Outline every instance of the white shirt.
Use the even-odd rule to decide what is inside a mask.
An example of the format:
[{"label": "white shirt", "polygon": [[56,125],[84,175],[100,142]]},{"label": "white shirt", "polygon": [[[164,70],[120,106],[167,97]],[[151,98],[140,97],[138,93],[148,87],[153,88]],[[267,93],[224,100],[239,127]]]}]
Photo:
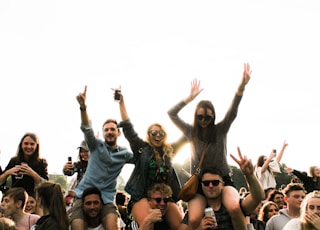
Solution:
[{"label": "white shirt", "polygon": [[262,185],[264,190],[270,188],[276,188],[276,181],[274,175],[269,171],[270,170],[273,172],[280,173],[280,167],[279,163],[275,160],[273,162],[272,160],[269,164],[269,170],[268,169],[263,173],[261,171],[262,167],[260,167],[256,168],[255,172]]}]

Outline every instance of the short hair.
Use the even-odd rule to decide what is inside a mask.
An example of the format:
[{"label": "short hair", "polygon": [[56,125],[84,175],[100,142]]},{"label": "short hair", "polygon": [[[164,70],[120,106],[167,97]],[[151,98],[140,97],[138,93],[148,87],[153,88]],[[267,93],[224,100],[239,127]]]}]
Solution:
[{"label": "short hair", "polygon": [[171,197],[172,195],[172,191],[171,187],[163,183],[157,183],[153,185],[147,192],[148,199],[149,198],[151,198],[151,196],[154,192],[158,191],[162,193],[163,196],[167,197]]},{"label": "short hair", "polygon": [[302,191],[306,193],[306,191],[303,185],[304,184],[298,183],[289,183],[283,190],[283,194],[284,194],[288,197],[292,191]]},{"label": "short hair", "polygon": [[22,203],[21,208],[24,209],[24,207],[28,198],[28,194],[24,188],[20,187],[14,187],[9,189],[4,192],[2,197],[8,196],[9,197],[13,199],[16,204],[19,201],[23,202]]},{"label": "short hair", "polygon": [[97,187],[93,186],[94,187],[90,187],[84,190],[82,196],[82,202],[83,202],[86,196],[93,194],[95,194],[99,196],[102,202],[102,199],[101,192]]},{"label": "short hair", "polygon": [[213,174],[217,175],[221,177],[222,180],[223,178],[222,173],[219,169],[215,168],[204,168],[206,169],[202,169],[199,175],[200,182],[201,180],[202,182],[203,175],[209,173],[209,174]]}]

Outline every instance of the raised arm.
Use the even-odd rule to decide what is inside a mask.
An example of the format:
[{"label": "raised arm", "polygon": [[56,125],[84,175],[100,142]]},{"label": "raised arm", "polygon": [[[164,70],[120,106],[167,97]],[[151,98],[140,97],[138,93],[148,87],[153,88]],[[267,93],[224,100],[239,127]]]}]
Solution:
[{"label": "raised arm", "polygon": [[123,95],[121,91],[119,91],[120,98],[119,105],[120,113],[122,121],[128,120],[129,118],[126,108]]},{"label": "raised arm", "polygon": [[190,102],[203,91],[203,87],[201,90],[200,87],[200,80],[194,79],[191,83],[190,95],[186,98],[184,100],[185,103],[188,104]]},{"label": "raised arm", "polygon": [[239,146],[237,149],[238,151],[239,159],[235,158],[232,154],[230,154],[231,158],[238,164],[246,180],[250,193],[243,201],[242,203],[242,207],[244,211],[246,214],[250,214],[258,205],[265,197],[265,194],[262,186],[260,182],[254,173],[254,168],[251,160],[249,160],[246,156],[242,156]]},{"label": "raised arm", "polygon": [[268,169],[269,165],[269,164],[274,157],[276,153],[272,151],[271,152],[269,156],[262,166],[261,171],[261,173],[263,173]]},{"label": "raised arm", "polygon": [[284,151],[288,145],[286,141],[284,141],[283,145],[276,159],[279,164],[281,160],[283,155]]},{"label": "raised arm", "polygon": [[242,79],[239,85],[237,90],[236,95],[241,96],[242,96],[245,89],[245,87],[247,84],[249,82],[252,71],[250,68],[250,64],[248,63],[244,63],[244,69]]},{"label": "raised arm", "polygon": [[84,91],[83,93],[79,93],[76,97],[77,100],[80,106],[81,117],[81,121],[82,125],[89,125],[90,122],[89,119],[87,112],[86,100],[86,96],[87,86],[85,86]]}]

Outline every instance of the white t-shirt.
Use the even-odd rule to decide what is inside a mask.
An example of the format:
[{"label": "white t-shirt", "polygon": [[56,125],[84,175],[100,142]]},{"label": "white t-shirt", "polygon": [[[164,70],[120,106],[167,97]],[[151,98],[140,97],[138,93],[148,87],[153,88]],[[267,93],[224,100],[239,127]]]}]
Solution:
[{"label": "white t-shirt", "polygon": [[[261,171],[262,167],[257,167],[255,170],[255,172],[258,178],[262,185],[264,190],[270,188],[276,188],[276,181],[274,175],[267,169],[263,174]],[[281,172],[279,163],[275,160],[274,160],[269,163],[269,169],[273,172],[279,173]]]}]

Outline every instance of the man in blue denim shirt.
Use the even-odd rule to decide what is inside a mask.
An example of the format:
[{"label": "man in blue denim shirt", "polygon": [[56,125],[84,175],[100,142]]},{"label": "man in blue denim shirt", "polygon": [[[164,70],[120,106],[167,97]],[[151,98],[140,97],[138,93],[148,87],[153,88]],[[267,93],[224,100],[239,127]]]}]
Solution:
[{"label": "man in blue denim shirt", "polygon": [[105,229],[110,230],[114,230],[119,229],[119,213],[114,202],[116,191],[116,185],[117,179],[123,167],[127,163],[133,163],[133,154],[124,147],[117,146],[117,139],[121,134],[116,121],[112,119],[105,121],[102,128],[104,141],[96,137],[92,128],[90,122],[86,109],[86,93],[87,87],[85,87],[84,92],[79,94],[77,97],[80,107],[81,115],[81,128],[90,151],[90,155],[87,169],[85,174],[75,190],[77,199],[76,200],[70,217],[71,227],[74,230],[84,230],[87,226],[86,221],[81,206],[82,200],[81,202],[82,193],[86,188],[94,186],[100,190],[104,204],[101,214],[101,218]]}]

